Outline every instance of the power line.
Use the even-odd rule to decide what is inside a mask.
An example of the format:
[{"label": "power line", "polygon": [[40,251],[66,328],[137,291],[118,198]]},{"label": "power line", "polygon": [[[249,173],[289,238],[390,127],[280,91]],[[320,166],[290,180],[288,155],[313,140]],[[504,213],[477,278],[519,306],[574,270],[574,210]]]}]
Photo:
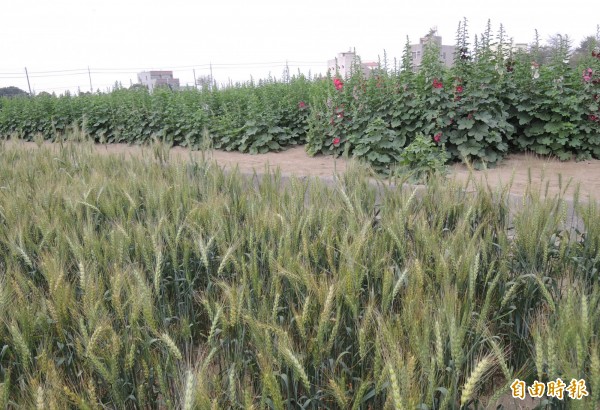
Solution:
[{"label": "power line", "polygon": [[[184,69],[203,68],[209,69],[211,66],[219,68],[240,67],[269,66],[281,66],[290,65],[294,66],[317,65],[325,64],[323,61],[311,61],[289,60],[287,61],[255,62],[243,62],[237,63],[233,62],[225,63],[210,63],[180,66],[169,66],[167,70],[171,71]],[[117,68],[96,68],[90,67],[89,70],[93,73],[101,74],[106,73],[123,74],[137,73],[141,71],[162,71],[157,69],[154,67],[139,67]],[[88,68],[80,68],[78,69],[66,69],[38,71],[30,71],[31,77],[56,76],[67,75],[67,73],[74,75],[88,73]],[[13,77],[23,73],[10,71],[12,72],[0,72],[0,78],[21,78],[19,77]]]}]

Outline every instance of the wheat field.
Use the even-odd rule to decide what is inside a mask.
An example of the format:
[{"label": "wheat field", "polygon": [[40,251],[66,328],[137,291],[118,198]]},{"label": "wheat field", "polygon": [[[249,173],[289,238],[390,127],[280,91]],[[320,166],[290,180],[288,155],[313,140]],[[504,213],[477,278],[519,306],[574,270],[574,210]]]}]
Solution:
[{"label": "wheat field", "polygon": [[560,195],[542,200],[544,191],[529,189],[519,207],[509,208],[508,187],[493,191],[480,183],[474,192],[442,179],[432,179],[423,192],[373,186],[369,170],[356,163],[330,187],[316,179],[291,179],[284,183],[278,173],[269,174],[256,183],[235,171],[225,172],[207,159],[171,162],[167,148],[157,143],[140,158],[96,155],[90,143],[65,142],[57,151],[44,147],[32,150],[0,145],[0,408],[311,409],[434,409],[484,408],[509,395],[512,380],[537,381],[584,379],[589,395],[580,400],[551,398],[535,399],[540,408],[596,409],[600,400],[600,209],[596,203],[573,203],[585,231],[568,228],[566,200]]}]

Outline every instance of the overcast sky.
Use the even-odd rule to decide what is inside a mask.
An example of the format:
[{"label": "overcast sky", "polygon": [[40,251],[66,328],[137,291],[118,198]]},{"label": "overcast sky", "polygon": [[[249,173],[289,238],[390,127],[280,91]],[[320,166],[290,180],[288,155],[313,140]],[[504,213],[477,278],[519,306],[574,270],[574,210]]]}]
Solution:
[{"label": "overcast sky", "polygon": [[600,19],[600,2],[596,0],[560,2],[515,0],[493,1],[458,0],[398,1],[370,0],[356,1],[312,0],[285,1],[265,0],[165,1],[113,0],[0,0],[0,87],[14,85],[27,91],[24,67],[28,68],[32,88],[37,92],[46,91],[61,93],[66,89],[88,91],[91,85],[86,69],[90,67],[93,88],[104,90],[119,80],[126,86],[137,81],[136,72],[146,69],[172,69],[183,85],[193,82],[193,68],[198,76],[209,74],[208,64],[212,62],[214,78],[219,82],[264,78],[270,74],[280,78],[286,60],[293,72],[326,72],[326,62],[339,52],[354,48],[364,61],[376,61],[385,49],[390,60],[400,58],[407,35],[413,43],[435,26],[446,44],[454,45],[457,25],[465,16],[469,21],[471,35],[482,33],[489,18],[496,33],[501,22],[516,43],[531,43],[536,28],[544,40],[555,33],[568,34],[576,46],[586,35],[594,35]]}]

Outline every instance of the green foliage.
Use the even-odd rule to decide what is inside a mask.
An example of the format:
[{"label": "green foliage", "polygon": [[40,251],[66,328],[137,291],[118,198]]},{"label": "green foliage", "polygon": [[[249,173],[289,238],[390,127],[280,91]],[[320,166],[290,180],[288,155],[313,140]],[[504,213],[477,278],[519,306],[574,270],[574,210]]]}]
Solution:
[{"label": "green foliage", "polygon": [[403,151],[400,155],[399,164],[407,169],[411,174],[411,179],[416,182],[425,182],[434,175],[440,175],[445,173],[445,164],[448,160],[448,156],[443,146],[437,146],[432,139],[425,137],[420,133]]}]

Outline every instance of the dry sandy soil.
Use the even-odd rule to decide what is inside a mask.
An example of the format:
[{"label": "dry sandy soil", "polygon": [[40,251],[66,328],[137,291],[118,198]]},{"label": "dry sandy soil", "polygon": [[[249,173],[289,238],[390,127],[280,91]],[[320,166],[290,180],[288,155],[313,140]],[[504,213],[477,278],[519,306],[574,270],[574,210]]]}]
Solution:
[{"label": "dry sandy soil", "polygon": [[[511,193],[522,194],[526,188],[531,174],[532,183],[539,186],[544,176],[543,184],[548,183],[548,194],[553,195],[560,191],[559,176],[562,176],[562,188],[570,181],[566,196],[572,196],[576,185],[580,185],[580,195],[582,199],[600,199],[600,160],[591,160],[579,162],[571,161],[564,162],[531,154],[514,154],[509,156],[497,167],[484,171],[473,171],[475,178],[486,179],[491,186],[506,185],[512,180]],[[330,156],[308,156],[303,147],[294,147],[282,152],[253,155],[215,150],[211,152],[212,158],[220,165],[229,169],[237,166],[242,172],[249,173],[255,171],[261,173],[268,169],[273,170],[278,167],[283,175],[310,176],[332,176],[335,171],[342,172],[346,169],[347,161],[340,158],[335,160]],[[140,156],[144,150],[140,147],[121,144],[111,144],[104,146],[96,146],[100,154],[122,154],[126,156]],[[455,178],[461,181],[467,180],[470,171],[463,164],[457,164],[450,167],[448,178]],[[188,159],[190,155],[197,158],[201,157],[201,152],[191,152],[184,148],[176,147],[171,150],[172,158]],[[33,142],[18,142],[19,145],[33,149],[37,147]],[[146,154],[153,155],[149,148],[145,148]],[[16,144],[11,141],[6,144]]]}]

